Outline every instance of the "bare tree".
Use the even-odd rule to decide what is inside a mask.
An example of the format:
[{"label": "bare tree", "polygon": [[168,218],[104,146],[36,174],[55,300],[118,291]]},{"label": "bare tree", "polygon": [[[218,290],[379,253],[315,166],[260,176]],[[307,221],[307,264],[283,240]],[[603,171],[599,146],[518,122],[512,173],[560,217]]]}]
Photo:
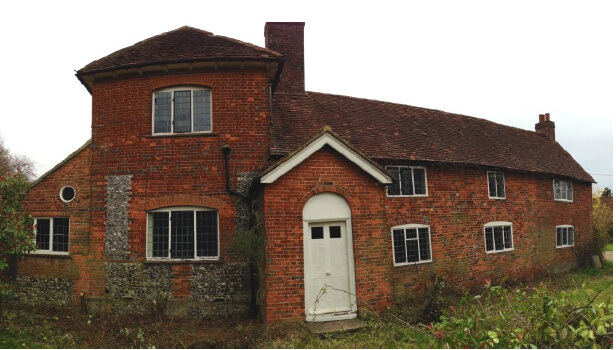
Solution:
[{"label": "bare tree", "polygon": [[0,176],[12,175],[19,173],[23,174],[31,182],[36,176],[35,162],[27,156],[24,155],[12,154],[9,149],[5,147],[3,139],[0,136]]}]

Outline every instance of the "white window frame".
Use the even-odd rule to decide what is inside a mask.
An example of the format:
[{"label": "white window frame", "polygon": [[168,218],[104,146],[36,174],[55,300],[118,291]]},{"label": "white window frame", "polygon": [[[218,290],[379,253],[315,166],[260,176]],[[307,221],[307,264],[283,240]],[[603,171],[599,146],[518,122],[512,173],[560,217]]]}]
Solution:
[{"label": "white window frame", "polygon": [[[431,238],[431,231],[429,225],[421,224],[407,224],[391,227],[390,234],[391,232],[392,252],[392,258],[394,266],[399,266],[414,265],[426,263],[431,263],[433,256]],[[404,230],[405,238],[405,255],[407,254],[406,249],[406,243],[408,239],[406,237],[406,229],[419,229],[422,228],[428,228],[428,234],[430,253],[430,259],[426,260],[419,260],[415,262],[408,262],[408,255],[405,262],[400,263],[396,263],[395,256],[395,251],[394,230]],[[419,247],[419,232],[417,232],[417,237],[418,245]]]},{"label": "white window frame", "polygon": [[[152,135],[156,136],[173,135],[200,134],[209,134],[213,133],[213,119],[212,99],[212,90],[210,87],[200,86],[175,86],[169,88],[159,89],[152,92],[152,116],[151,120],[152,124]],[[190,89],[191,93],[191,123],[190,121],[191,128],[191,132],[175,133],[174,130],[174,95],[175,91],[185,91]],[[194,99],[193,95],[194,91],[199,91],[202,90],[206,90],[210,92],[210,130],[202,131],[193,131],[194,125],[194,114],[193,103]],[[171,92],[171,132],[155,132],[155,93]]]},{"label": "white window frame", "polygon": [[[65,203],[69,203],[73,201],[76,197],[76,191],[74,187],[69,185],[67,186],[63,186],[60,191],[59,194],[60,199]],[[74,193],[74,197],[70,200],[65,200],[62,193],[63,193],[64,189],[66,189],[67,188],[72,188]]]},{"label": "white window frame", "polygon": [[[220,222],[219,211],[215,209],[205,207],[187,206],[178,206],[176,207],[168,207],[147,211],[146,216],[146,261],[186,261],[209,260],[220,260]],[[194,236],[193,258],[171,258],[170,252],[167,257],[152,257],[153,247],[153,230],[150,226],[150,213],[159,212],[169,212],[169,220],[171,220],[171,211],[193,211],[194,215]],[[197,236],[196,213],[199,211],[212,211],[216,212],[217,222],[217,256],[197,257]],[[171,247],[171,232],[172,226],[169,222],[168,243],[169,247]]]},{"label": "white window frame", "polygon": [[[38,217],[34,218],[34,242],[36,246],[36,233],[38,221],[40,219],[50,219],[50,229],[49,236],[50,234],[49,243],[49,249],[47,250],[41,249],[37,249],[29,253],[34,254],[57,255],[69,255],[71,246],[70,247],[71,227],[71,221],[70,217],[59,216],[55,217]],[[53,226],[54,228],[53,222],[54,218],[69,219],[68,231],[69,229],[68,236],[69,237],[68,244],[68,251],[64,252],[65,251],[53,251]]]},{"label": "white window frame", "polygon": [[[487,254],[494,254],[512,251],[515,249],[514,241],[514,234],[513,225],[511,222],[499,221],[491,222],[485,224],[482,229],[482,236],[484,240],[484,249]],[[503,227],[503,248],[504,246],[504,226],[509,226],[511,230],[511,248],[505,248],[501,250],[496,250],[496,245],[494,237],[494,229],[492,229],[492,237],[494,249],[489,251],[487,249],[487,242],[485,236],[485,228],[488,227],[494,228],[495,227]]]},{"label": "white window frame", "polygon": [[[411,179],[414,191],[415,186],[415,182],[413,169],[424,169],[424,185],[426,189],[426,194],[401,195],[403,194],[395,195],[390,195],[388,189],[386,189],[386,196],[391,198],[396,197],[428,197],[429,194],[428,189],[427,175],[427,171],[426,167],[422,166],[401,166],[394,165],[390,166],[385,167],[387,170],[396,168],[398,169],[402,168],[411,169]],[[402,186],[400,186],[400,191],[402,191]],[[401,178],[397,180],[402,182]],[[395,177],[394,180],[395,182]]]},{"label": "white window frame", "polygon": [[[558,201],[572,203],[573,201],[573,185],[572,181],[563,180],[559,179],[553,179],[553,196],[555,201]],[[570,200],[566,198],[556,198],[556,189],[555,191],[556,186],[556,182],[567,184],[571,184],[571,200]]]},{"label": "white window frame", "polygon": [[[557,249],[564,248],[570,248],[574,247],[575,241],[575,227],[572,225],[560,225],[556,226],[556,247]],[[564,245],[564,244],[559,246],[558,243],[558,229],[561,228],[572,228],[573,230],[573,236],[572,244],[570,245]]]},{"label": "white window frame", "polygon": [[[488,198],[491,199],[498,199],[502,200],[506,199],[506,189],[505,176],[504,172],[492,171],[487,171]],[[503,190],[504,192],[502,197],[496,196],[490,196],[490,174],[502,174],[503,176]],[[496,183],[496,192],[498,192],[498,186]]]}]

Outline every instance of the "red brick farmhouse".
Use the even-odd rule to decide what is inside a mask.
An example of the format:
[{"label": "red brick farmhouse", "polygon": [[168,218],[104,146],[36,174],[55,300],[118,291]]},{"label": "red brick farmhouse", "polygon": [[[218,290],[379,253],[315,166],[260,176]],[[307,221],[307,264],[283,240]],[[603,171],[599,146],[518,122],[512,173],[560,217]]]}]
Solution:
[{"label": "red brick farmhouse", "polygon": [[86,65],[75,74],[92,97],[92,139],[43,176],[32,186],[26,206],[36,221],[37,250],[19,262],[17,282],[20,302],[71,306],[82,303],[111,312],[158,312],[196,317],[245,317],[259,312],[267,322],[289,319],[326,320],[352,318],[368,308],[379,311],[407,298],[418,297],[435,275],[462,288],[482,285],[485,278],[527,278],[539,273],[563,271],[578,265],[577,252],[591,237],[591,177],[555,140],[555,127],[548,114],[541,115],[535,132],[504,126],[482,119],[423,108],[350,97],[304,91],[303,23],[266,23],[264,48],[186,26],[145,40]]}]

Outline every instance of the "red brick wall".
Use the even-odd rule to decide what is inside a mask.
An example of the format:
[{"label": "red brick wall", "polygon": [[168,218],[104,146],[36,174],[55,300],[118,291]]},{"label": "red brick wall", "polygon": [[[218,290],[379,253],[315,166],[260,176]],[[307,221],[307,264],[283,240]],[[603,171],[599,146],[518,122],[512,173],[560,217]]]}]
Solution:
[{"label": "red brick wall", "polygon": [[[69,256],[37,255],[29,255],[18,263],[18,275],[23,276],[31,276],[47,278],[65,278],[73,280],[74,294],[73,302],[77,302],[79,293],[83,292],[90,293],[90,276],[103,272],[96,269],[97,261],[100,262],[100,257],[91,254],[91,247],[95,244],[89,235],[89,225],[90,205],[89,194],[90,190],[89,181],[91,152],[88,147],[31,189],[24,205],[33,217],[70,217],[70,227]],[[75,199],[68,203],[63,202],[59,196],[60,190],[65,186],[72,186],[76,192]]]},{"label": "red brick wall", "polygon": [[[407,197],[387,198],[382,186],[340,155],[326,149],[318,152],[264,189],[265,220],[267,233],[267,273],[265,279],[266,296],[265,301],[266,321],[304,317],[303,245],[302,208],[311,195],[324,191],[336,192],[344,196],[351,206],[352,217],[358,305],[360,309],[368,305],[375,310],[382,310],[394,301],[417,295],[422,292],[435,274],[441,276],[454,287],[467,288],[483,285],[486,278],[493,278],[496,283],[503,277],[528,278],[538,273],[564,270],[576,265],[575,248],[556,248],[555,225],[575,225],[576,246],[589,239],[591,234],[591,184],[574,183],[574,203],[553,201],[552,177],[505,172],[506,200],[488,199],[486,170],[427,166],[428,198]],[[418,265],[394,266],[390,227],[409,223],[430,224],[433,262]],[[513,223],[514,251],[486,255],[483,231],[484,224],[492,221],[508,221]]]},{"label": "red brick wall", "polygon": [[[446,169],[428,166],[427,173],[429,197],[425,198],[386,198],[388,219],[392,226],[411,223],[430,224],[433,258],[431,263],[394,267],[390,259],[394,297],[398,300],[423,290],[433,275],[443,276],[452,286],[465,288],[482,286],[485,278],[493,278],[496,283],[504,276],[515,278],[528,278],[537,273],[565,270],[577,264],[574,248],[556,248],[556,225],[575,225],[575,241],[578,246],[591,237],[591,184],[574,183],[574,203],[553,201],[552,177],[517,173],[505,172],[506,200],[488,199],[487,179],[486,170],[455,168]],[[483,226],[492,221],[512,221],[514,251],[486,254]],[[390,251],[392,244],[389,238]]]},{"label": "red brick wall", "polygon": [[344,197],[351,207],[352,215],[353,246],[355,260],[357,303],[360,310],[367,306],[381,310],[391,303],[390,274],[386,220],[384,189],[375,179],[346,159],[330,149],[324,149],[317,152],[295,168],[264,189],[265,224],[267,232],[265,317],[268,322],[291,318],[305,318],[304,295],[303,243],[303,225],[302,212],[304,204],[312,195],[323,192],[335,192]]},{"label": "red brick wall", "polygon": [[[168,205],[206,205],[219,210],[220,244],[222,261],[231,261],[230,251],[233,233],[238,222],[238,198],[229,194],[225,188],[225,168],[221,148],[227,144],[232,150],[230,156],[231,187],[247,189],[251,185],[250,181],[265,163],[270,142],[269,118],[269,85],[264,71],[243,70],[140,77],[123,80],[114,80],[95,83],[92,89],[93,107],[92,159],[92,236],[99,244],[96,249],[103,252],[105,239],[105,216],[106,176],[121,175],[132,175],[132,188],[129,206],[130,219],[128,243],[130,247],[129,262],[144,261],[146,254],[146,211]],[[159,88],[179,85],[199,85],[211,87],[213,134],[209,135],[192,135],[152,136],[152,92]],[[184,269],[174,269],[178,281],[174,285],[174,296],[186,296],[189,287]],[[246,173],[246,180],[237,180]],[[101,284],[98,295],[104,292]]]}]

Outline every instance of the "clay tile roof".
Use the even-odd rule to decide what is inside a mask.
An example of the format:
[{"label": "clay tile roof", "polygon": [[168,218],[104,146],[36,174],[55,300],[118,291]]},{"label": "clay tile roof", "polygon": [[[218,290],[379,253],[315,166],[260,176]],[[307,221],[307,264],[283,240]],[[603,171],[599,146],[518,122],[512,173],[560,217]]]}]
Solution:
[{"label": "clay tile roof", "polygon": [[76,72],[80,75],[118,69],[128,68],[155,64],[215,60],[281,60],[283,56],[277,52],[251,44],[222,36],[218,36],[206,31],[187,26],[179,28],[147,39],[117,51],[107,56],[92,62]]},{"label": "clay tile roof", "polygon": [[279,95],[275,97],[273,118],[274,124],[274,143],[271,153],[283,155],[294,150],[318,132],[325,125],[329,125],[342,137],[373,159],[384,161],[409,160],[458,164],[468,164],[558,175],[590,182],[595,181],[559,144],[535,132],[502,125],[482,119],[423,108],[372,100],[312,92],[308,92],[304,95]]}]

